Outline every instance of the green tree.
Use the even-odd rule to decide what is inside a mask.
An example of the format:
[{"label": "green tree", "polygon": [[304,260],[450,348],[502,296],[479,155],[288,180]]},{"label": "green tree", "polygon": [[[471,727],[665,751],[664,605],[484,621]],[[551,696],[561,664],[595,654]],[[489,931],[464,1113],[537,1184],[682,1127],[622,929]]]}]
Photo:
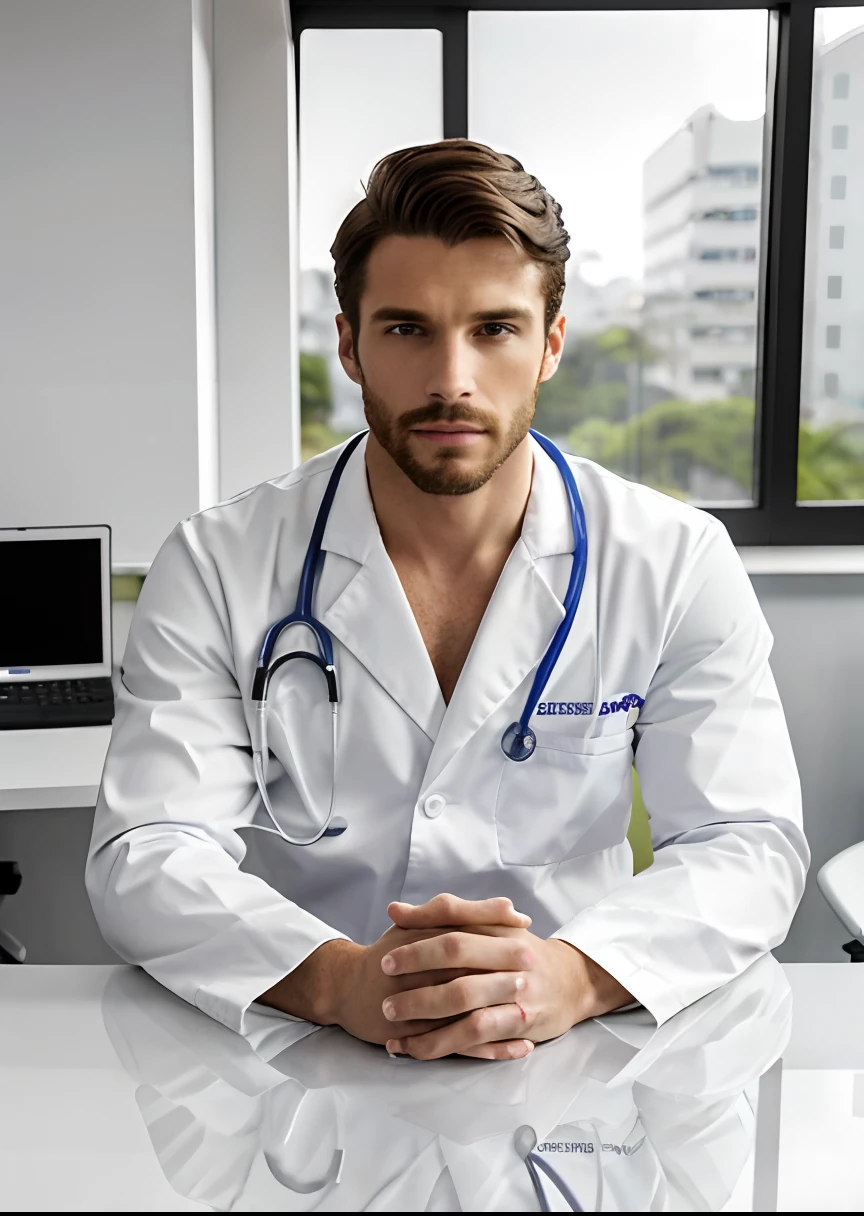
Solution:
[{"label": "green tree", "polygon": [[542,432],[551,436],[565,437],[575,424],[600,417],[616,422],[625,422],[631,412],[638,411],[642,403],[634,400],[641,384],[641,369],[655,360],[654,353],[638,331],[625,327],[612,327],[600,333],[581,335],[568,343],[558,369],[551,379],[540,386],[534,425]]},{"label": "green tree", "polygon": [[[597,416],[578,425],[570,433],[570,449],[626,476],[633,468],[633,452],[638,452],[639,460],[634,474],[640,481],[675,497],[687,498],[694,469],[706,470],[732,480],[740,489],[742,498],[752,493],[755,411],[753,399],[738,396],[702,403],[674,400],[661,401],[640,415],[620,424]],[[838,426],[816,429],[802,423],[799,442],[799,498],[803,501],[848,500],[864,499],[864,438],[856,428]]]},{"label": "green tree", "polygon": [[301,425],[305,423],[328,424],[332,411],[332,396],[328,368],[325,358],[321,355],[301,352],[299,359],[301,415]]},{"label": "green tree", "polygon": [[345,433],[334,431],[331,426],[332,406],[332,394],[327,363],[322,355],[301,352],[299,361],[301,420],[301,458],[305,461],[339,443],[349,436]]},{"label": "green tree", "polygon": [[851,426],[839,424],[821,429],[815,429],[803,423],[799,432],[798,497],[800,501],[823,501],[864,500],[864,435],[860,429]]}]

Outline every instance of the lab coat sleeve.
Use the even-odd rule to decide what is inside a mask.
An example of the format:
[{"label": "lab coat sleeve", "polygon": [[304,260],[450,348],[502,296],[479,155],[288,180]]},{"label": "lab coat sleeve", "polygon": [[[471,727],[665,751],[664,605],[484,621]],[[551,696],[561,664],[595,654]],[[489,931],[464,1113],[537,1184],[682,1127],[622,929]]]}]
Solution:
[{"label": "lab coat sleeve", "polygon": [[554,934],[579,948],[623,984],[661,1022],[744,971],[756,959],[783,941],[803,892],[810,851],[803,835],[800,785],[786,723],[768,661],[773,639],[744,568],[723,526],[712,520],[697,544],[672,597],[660,657],[637,724],[635,764],[650,819],[654,864],[572,919]]},{"label": "lab coat sleeve", "polygon": [[263,992],[295,968],[323,942],[346,936],[288,900],[258,877],[240,870],[246,847],[237,827],[252,822],[259,799],[252,766],[250,735],[234,667],[229,618],[218,572],[198,539],[194,519],[177,526],[156,557],[137,603],[124,658],[114,724],[96,809],[85,883],[104,939],[126,960],[141,966],[165,986],[231,1028],[243,1033],[246,1009]]}]

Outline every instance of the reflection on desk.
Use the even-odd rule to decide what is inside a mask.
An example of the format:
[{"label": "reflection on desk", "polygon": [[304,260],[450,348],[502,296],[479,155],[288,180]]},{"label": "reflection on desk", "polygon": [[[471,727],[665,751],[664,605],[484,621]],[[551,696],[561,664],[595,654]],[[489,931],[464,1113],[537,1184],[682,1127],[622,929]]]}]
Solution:
[{"label": "reflection on desk", "polygon": [[[247,1035],[239,1036],[162,989],[141,971],[113,972],[103,995],[103,1018],[114,1049],[136,1085],[136,1102],[162,1170],[176,1193],[220,1211],[568,1211],[568,1188],[584,1211],[717,1210],[729,1199],[753,1146],[752,1085],[780,1057],[791,1031],[791,991],[780,967],[769,955],[734,981],[657,1028],[644,1010],[615,1014],[576,1027],[523,1060],[491,1063],[454,1057],[432,1062],[396,1059],[333,1028],[319,1029],[263,1010],[250,1016]],[[524,1161],[526,1136],[563,1186],[541,1171],[541,1195]]]}]

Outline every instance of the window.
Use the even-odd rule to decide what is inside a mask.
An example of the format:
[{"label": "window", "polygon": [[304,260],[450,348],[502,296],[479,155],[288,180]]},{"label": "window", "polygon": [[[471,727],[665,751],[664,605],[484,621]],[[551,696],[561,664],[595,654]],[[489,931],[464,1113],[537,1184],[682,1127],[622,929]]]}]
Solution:
[{"label": "window", "polygon": [[706,170],[706,176],[710,178],[719,178],[727,181],[731,184],[750,184],[759,181],[760,169],[758,164],[752,165],[709,165]]},{"label": "window", "polygon": [[347,378],[338,360],[335,316],[339,309],[333,286],[333,264],[329,251],[339,225],[352,206],[362,198],[362,182],[380,157],[399,147],[442,139],[442,39],[438,29],[334,29],[306,28],[299,37],[300,73],[300,333],[301,439],[304,460],[338,442],[364,425],[360,388]]},{"label": "window", "polygon": [[693,293],[695,299],[702,300],[709,300],[725,302],[737,302],[752,301],[755,297],[755,289],[723,288],[710,288],[698,290]]},{"label": "window", "polygon": [[[359,400],[334,357],[328,241],[319,238],[313,259],[306,235],[311,206],[328,206],[328,191],[315,188],[305,157],[312,139],[347,198],[334,208],[330,240],[355,185],[377,156],[397,146],[441,137],[470,136],[516,154],[558,197],[571,238],[567,293],[568,343],[561,369],[540,392],[536,424],[560,442],[633,479],[701,504],[722,520],[737,544],[862,544],[864,525],[864,187],[860,151],[864,126],[864,5],[814,9],[811,0],[772,0],[770,11],[747,0],[728,8],[642,8],[627,0],[595,0],[596,8],[564,0],[554,10],[515,0],[447,0],[446,5],[403,0],[371,5],[346,0],[291,0],[299,69],[303,214],[304,279],[330,295],[304,316],[304,340],[322,324],[314,351],[326,348],[333,381],[320,378],[321,363],[306,360],[306,412],[323,393],[330,409],[329,436],[359,424]],[[324,31],[345,40],[338,64],[318,55],[317,128],[305,114],[315,83],[306,68],[307,31]],[[427,52],[411,42],[417,33],[426,38]],[[763,134],[770,160],[763,168]]]},{"label": "window", "polygon": [[690,333],[691,338],[695,341],[745,342],[755,342],[756,332],[756,325],[713,325],[711,326],[696,326],[691,328]]},{"label": "window", "polygon": [[758,213],[755,207],[748,208],[716,208],[702,213],[695,218],[707,221],[734,222],[751,222],[756,220]]},{"label": "window", "polygon": [[[559,201],[572,243],[564,308],[568,321],[568,341],[560,369],[539,393],[535,425],[566,448],[596,459],[616,471],[688,500],[747,503],[752,501],[759,227],[768,19],[765,11],[541,11],[526,4],[525,11],[469,12],[469,136],[516,155]],[[707,336],[732,306],[741,322],[734,340]],[[733,284],[719,274],[723,262],[736,271]],[[728,228],[747,234],[729,247]]]},{"label": "window", "polygon": [[[855,146],[856,134],[864,127],[864,8],[817,9],[811,119],[805,293],[797,497],[802,502],[864,502],[864,359],[859,337],[864,331],[864,179],[856,160],[841,160],[849,168],[843,176],[836,173],[839,158],[831,151]],[[864,524],[857,531],[858,544],[864,537]]]},{"label": "window", "polygon": [[755,246],[743,248],[729,248],[703,249],[697,252],[696,256],[699,260],[718,261],[755,261],[757,252]]},{"label": "window", "polygon": [[842,100],[848,99],[849,95],[849,74],[845,72],[833,75],[833,99]]}]

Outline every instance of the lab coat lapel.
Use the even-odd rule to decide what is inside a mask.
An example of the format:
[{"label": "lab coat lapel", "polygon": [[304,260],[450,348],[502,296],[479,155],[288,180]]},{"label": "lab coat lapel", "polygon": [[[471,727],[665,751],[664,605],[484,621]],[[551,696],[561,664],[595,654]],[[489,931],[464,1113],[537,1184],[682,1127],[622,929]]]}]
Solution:
[{"label": "lab coat lapel", "polygon": [[[357,562],[356,572],[322,614],[322,622],[353,655],[404,711],[433,741],[437,735],[446,706],[421,634],[400,581],[384,547],[367,484],[364,440],[352,455],[344,471],[323,538],[322,549]],[[322,608],[327,601],[326,560],[320,587]]]},{"label": "lab coat lapel", "polygon": [[[572,553],[572,527],[564,488],[559,473],[550,459],[533,440],[534,473],[521,536],[509,557],[485,613],[446,712],[428,765],[425,784],[433,782],[497,707],[518,687],[531,675],[545,653],[564,614],[562,602],[570,569],[568,556],[551,563],[542,559]],[[552,573],[554,589],[547,580]]]}]

